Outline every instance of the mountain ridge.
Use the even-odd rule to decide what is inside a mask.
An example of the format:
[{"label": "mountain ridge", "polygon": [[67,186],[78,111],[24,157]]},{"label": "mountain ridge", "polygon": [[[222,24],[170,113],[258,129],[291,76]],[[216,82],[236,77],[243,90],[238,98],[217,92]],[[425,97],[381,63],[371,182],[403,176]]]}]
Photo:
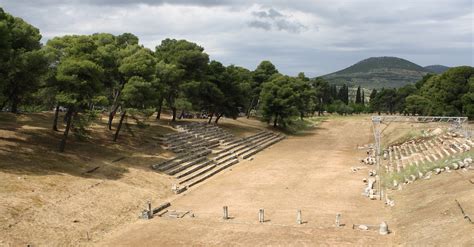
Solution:
[{"label": "mountain ridge", "polygon": [[443,73],[450,68],[450,67],[442,65],[436,64],[434,65],[430,65],[423,67],[426,69],[437,74],[441,74]]},{"label": "mountain ridge", "polygon": [[394,57],[385,56],[381,57],[371,57],[360,61],[348,67],[338,71],[322,76],[332,84],[340,85],[345,84],[354,87],[359,86],[359,85],[365,88],[397,88],[418,81],[426,74],[434,72],[414,63],[402,58]]}]

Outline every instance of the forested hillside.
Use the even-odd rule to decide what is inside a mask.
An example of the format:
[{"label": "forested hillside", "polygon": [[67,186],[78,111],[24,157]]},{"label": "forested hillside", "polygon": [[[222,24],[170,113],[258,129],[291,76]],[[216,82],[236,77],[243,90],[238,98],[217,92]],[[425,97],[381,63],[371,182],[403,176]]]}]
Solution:
[{"label": "forested hillside", "polygon": [[368,89],[397,88],[417,81],[430,72],[430,71],[418,65],[404,59],[393,57],[373,57],[361,61],[345,69],[323,76],[327,80],[332,84],[341,85],[346,84],[352,87],[361,86]]},{"label": "forested hillside", "polygon": [[371,102],[370,107],[373,112],[399,113],[406,114],[446,116],[463,116],[474,117],[474,68],[469,66],[453,67],[440,75],[427,75],[415,84],[406,86],[396,89],[390,89],[374,90],[371,96]]},{"label": "forested hillside", "polygon": [[430,66],[425,66],[424,68],[434,73],[439,74],[443,73],[450,68],[451,67],[449,67],[442,65],[428,65]]}]

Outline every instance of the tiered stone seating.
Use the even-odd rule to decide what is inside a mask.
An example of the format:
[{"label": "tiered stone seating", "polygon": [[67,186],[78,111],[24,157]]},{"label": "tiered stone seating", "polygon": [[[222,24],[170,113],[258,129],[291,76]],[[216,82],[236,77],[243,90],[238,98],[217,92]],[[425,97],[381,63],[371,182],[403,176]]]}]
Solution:
[{"label": "tiered stone seating", "polygon": [[[451,156],[468,151],[474,146],[474,142],[455,133],[448,132],[448,133],[421,139],[419,140],[412,140],[401,144],[389,146],[384,152],[388,155],[384,155],[386,162],[385,161],[387,173],[401,172],[405,169],[407,169],[411,166],[419,166],[429,162],[429,163],[436,162],[440,160],[448,158]],[[399,182],[405,182],[409,179],[404,180]],[[422,172],[419,176],[423,176]]]},{"label": "tiered stone seating", "polygon": [[182,125],[178,127],[178,132],[165,135],[161,138],[161,141],[167,149],[180,154],[174,158],[162,162],[158,164],[152,165],[153,169],[175,177],[177,180],[177,186],[173,186],[176,193],[180,193],[193,186],[205,180],[239,162],[239,158],[246,159],[266,148],[285,138],[284,135],[279,134],[268,131],[262,131],[248,137],[237,139],[230,133],[216,126],[199,123],[191,123],[193,124]]},{"label": "tiered stone seating", "polygon": [[188,163],[196,162],[196,160],[198,160],[202,157],[204,157],[211,153],[211,150],[205,149],[200,151],[193,153],[182,155],[181,155],[169,160],[167,160],[158,164],[152,165],[152,168],[156,170],[165,172],[166,173],[172,169],[183,164]]}]

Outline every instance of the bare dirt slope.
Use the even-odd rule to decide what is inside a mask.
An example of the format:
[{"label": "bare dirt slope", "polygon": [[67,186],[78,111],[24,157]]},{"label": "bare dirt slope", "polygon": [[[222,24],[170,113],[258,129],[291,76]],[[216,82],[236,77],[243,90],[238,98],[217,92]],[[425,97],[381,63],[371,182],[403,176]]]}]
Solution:
[{"label": "bare dirt slope", "polygon": [[[254,160],[241,162],[232,169],[216,176],[172,201],[171,210],[192,211],[194,218],[187,216],[180,219],[174,219],[166,216],[136,223],[112,233],[106,241],[98,244],[108,246],[127,246],[139,244],[145,246],[197,245],[205,246],[212,245],[313,245],[317,244],[334,245],[385,245],[391,243],[393,235],[381,236],[375,231],[366,231],[352,230],[352,224],[379,224],[384,220],[391,224],[389,209],[385,208],[382,203],[369,200],[361,196],[363,185],[361,181],[366,174],[366,170],[362,170],[358,173],[352,173],[350,167],[359,165],[358,158],[362,157],[365,151],[357,150],[356,146],[368,143],[372,140],[370,120],[366,118],[335,118],[323,123],[317,128],[303,135],[290,137],[255,156]],[[335,213],[342,213],[342,222],[345,226],[338,229],[334,227]],[[223,205],[228,206],[231,220],[225,221],[221,219]],[[266,222],[259,225],[257,215],[260,208],[265,209]],[[296,225],[296,214],[298,209],[302,210],[304,225]]]},{"label": "bare dirt slope", "polygon": [[393,209],[394,226],[398,231],[396,243],[401,245],[416,246],[474,246],[474,224],[469,223],[468,219],[464,219],[456,200],[458,201],[465,212],[474,222],[474,175],[472,171],[464,172],[459,170],[448,173],[443,173],[436,176],[432,176],[431,180],[418,181],[405,187],[402,191],[397,191],[393,193],[396,205]]},{"label": "bare dirt slope", "polygon": [[[138,221],[137,217],[145,202],[150,199],[155,205],[166,198],[172,196],[171,187],[172,180],[169,176],[152,171],[150,165],[173,155],[159,147],[156,138],[161,134],[173,131],[167,120],[157,122],[153,117],[144,122],[150,126],[143,128],[137,127],[134,121],[129,119],[116,143],[112,141],[113,131],[106,130],[106,116],[94,122],[89,130],[91,138],[78,142],[71,134],[65,154],[56,152],[62,132],[55,132],[50,129],[53,117],[52,113],[25,114],[19,115],[0,113],[0,246],[24,246],[29,243],[35,246],[75,246],[100,240],[104,234],[118,227]],[[222,118],[222,124],[229,129],[238,129],[238,135],[246,135],[257,132],[261,126],[257,120],[232,121]]]}]

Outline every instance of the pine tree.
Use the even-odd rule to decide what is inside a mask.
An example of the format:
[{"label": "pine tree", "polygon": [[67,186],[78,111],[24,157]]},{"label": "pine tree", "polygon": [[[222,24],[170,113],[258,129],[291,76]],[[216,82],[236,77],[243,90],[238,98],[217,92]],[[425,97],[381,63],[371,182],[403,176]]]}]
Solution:
[{"label": "pine tree", "polygon": [[362,103],[361,94],[361,88],[360,85],[357,89],[356,97],[355,102],[356,104],[360,104]]},{"label": "pine tree", "polygon": [[365,105],[365,94],[363,89],[362,91],[361,104],[364,105]]},{"label": "pine tree", "polygon": [[344,84],[340,89],[338,95],[338,99],[345,103],[347,105],[349,103],[348,88],[346,84]]}]

